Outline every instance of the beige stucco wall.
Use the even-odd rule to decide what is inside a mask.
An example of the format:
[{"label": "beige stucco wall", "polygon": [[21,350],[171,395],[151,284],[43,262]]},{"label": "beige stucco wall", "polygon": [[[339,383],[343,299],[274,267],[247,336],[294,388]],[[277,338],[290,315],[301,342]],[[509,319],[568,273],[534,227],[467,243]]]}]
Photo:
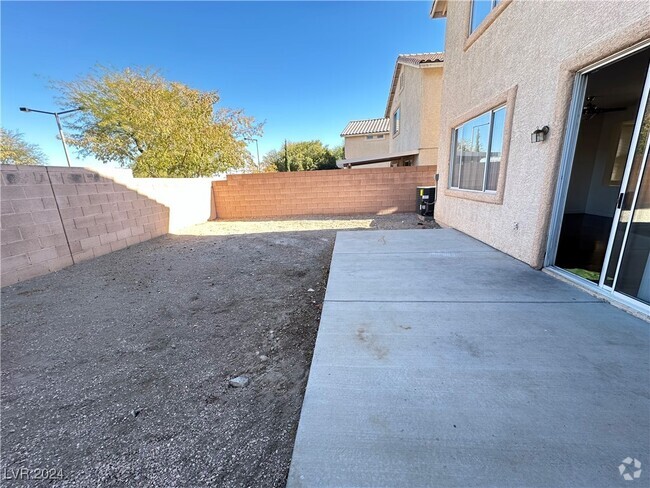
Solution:
[{"label": "beige stucco wall", "polygon": [[423,86],[422,109],[421,115],[419,157],[418,165],[436,165],[438,160],[440,133],[440,121],[442,100],[443,68],[428,68],[426,69],[421,69]]},{"label": "beige stucco wall", "polygon": [[[504,1],[492,24],[470,45],[467,38],[471,3],[464,1],[448,2],[445,65],[442,102],[439,162],[440,188],[436,210],[436,219],[473,236],[535,267],[542,266],[561,153],[566,119],[575,72],[597,61],[650,37],[650,19],[647,2],[641,1],[612,2],[526,1]],[[490,200],[483,195],[447,189],[451,135],[454,125],[472,117],[490,101],[503,101],[508,93],[511,129],[507,162],[500,178],[500,192]],[[545,142],[533,144],[529,141],[531,132],[542,125],[550,125],[550,131]]]},{"label": "beige stucco wall", "polygon": [[378,168],[386,168],[391,166],[391,161],[386,161],[388,162],[383,162],[367,164],[361,165],[353,166],[349,169],[355,170],[357,169]]},{"label": "beige stucco wall", "polygon": [[362,158],[360,157],[383,155],[388,153],[389,147],[389,135],[385,134],[383,139],[376,139],[376,137],[370,140],[366,139],[366,135],[356,136],[348,136],[344,138],[345,158],[348,159]]},{"label": "beige stucco wall", "polygon": [[[399,81],[394,95],[392,101],[388,115],[390,119],[390,152],[395,153],[413,150],[417,150],[419,146],[421,119],[423,85],[421,75],[423,70],[418,69],[414,67],[401,65],[401,75],[404,80],[402,89]],[[393,114],[399,107],[400,111],[400,129],[397,135],[393,135],[394,130],[393,125],[394,125]]]},{"label": "beige stucco wall", "polygon": [[[417,68],[403,64],[401,68],[404,79],[404,87],[400,90],[399,83],[392,101],[389,113],[391,123],[390,144],[389,148],[391,153],[396,153],[414,150],[419,150],[421,154],[416,158],[415,165],[432,165],[437,164],[437,160],[439,137],[439,129],[443,71],[442,67],[430,68]],[[400,108],[400,131],[396,136],[392,135],[393,114],[398,107]]]}]

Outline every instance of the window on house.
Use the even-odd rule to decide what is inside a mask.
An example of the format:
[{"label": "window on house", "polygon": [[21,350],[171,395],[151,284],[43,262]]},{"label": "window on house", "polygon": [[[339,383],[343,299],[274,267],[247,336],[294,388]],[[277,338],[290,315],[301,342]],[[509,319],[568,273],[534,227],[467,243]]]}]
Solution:
[{"label": "window on house", "polygon": [[384,134],[379,134],[381,135],[377,135],[376,138],[377,139],[384,139]]},{"label": "window on house", "polygon": [[452,152],[450,178],[450,187],[465,190],[492,192],[496,191],[501,160],[505,122],[505,107],[501,107],[485,113],[465,123],[454,130]]},{"label": "window on house", "polygon": [[491,11],[501,0],[472,0],[471,14],[470,33],[474,32]]},{"label": "window on house", "polygon": [[393,114],[393,118],[392,131],[393,135],[397,135],[399,133],[400,127],[400,108],[397,108],[395,112]]},{"label": "window on house", "polygon": [[375,137],[372,135],[367,135],[366,138],[367,140],[371,140]]}]

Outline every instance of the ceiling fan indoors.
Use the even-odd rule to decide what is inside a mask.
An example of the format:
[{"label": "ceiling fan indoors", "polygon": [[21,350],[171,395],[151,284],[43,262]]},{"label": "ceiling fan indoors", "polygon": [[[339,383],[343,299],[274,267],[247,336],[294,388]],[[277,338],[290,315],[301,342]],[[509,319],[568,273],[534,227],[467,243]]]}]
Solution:
[{"label": "ceiling fan indoors", "polygon": [[627,110],[627,107],[622,107],[602,108],[597,105],[594,101],[599,96],[587,96],[585,99],[585,103],[582,110],[582,114],[584,118],[591,119],[596,116],[605,113]]}]

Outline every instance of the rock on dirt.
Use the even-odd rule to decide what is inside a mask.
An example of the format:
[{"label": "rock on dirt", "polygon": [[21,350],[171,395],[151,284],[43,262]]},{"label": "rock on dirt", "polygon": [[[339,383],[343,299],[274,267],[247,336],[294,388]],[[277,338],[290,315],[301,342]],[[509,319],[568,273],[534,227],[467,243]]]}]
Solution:
[{"label": "rock on dirt", "polygon": [[246,376],[238,376],[229,380],[229,385],[235,388],[239,388],[246,387],[249,383],[249,378]]}]

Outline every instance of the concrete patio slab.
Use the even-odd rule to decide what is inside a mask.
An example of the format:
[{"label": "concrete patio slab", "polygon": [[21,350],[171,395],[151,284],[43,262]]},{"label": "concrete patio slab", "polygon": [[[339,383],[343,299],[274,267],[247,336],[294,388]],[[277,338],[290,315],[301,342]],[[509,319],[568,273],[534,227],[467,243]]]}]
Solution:
[{"label": "concrete patio slab", "polygon": [[441,234],[422,229],[415,239],[413,231],[391,231],[388,240],[386,234],[382,233],[370,238],[365,233],[353,232],[338,232],[334,253],[360,253],[364,254],[375,253],[392,253],[397,252],[404,253],[425,252],[429,253],[438,252],[469,251],[498,253],[499,252],[474,239],[453,229],[446,229]]},{"label": "concrete patio slab", "polygon": [[599,302],[594,297],[498,252],[454,251],[427,253],[348,253],[340,252],[335,254],[330,271],[330,280],[335,286],[327,288],[326,301],[365,301],[384,302],[388,301],[481,302]]},{"label": "concrete patio slab", "polygon": [[[408,243],[409,232],[339,233],[332,263],[328,289],[295,444],[288,486],[405,486],[540,486],[627,486],[617,468],[628,455],[650,465],[650,325],[451,230],[410,231],[412,241],[425,240],[435,249],[462,254],[455,266],[478,269],[494,278],[500,292],[482,288],[461,271],[452,276],[450,260],[437,273],[430,254],[419,244]],[[418,288],[409,284],[425,275],[417,273],[418,257],[434,286]],[[368,255],[365,250],[383,246],[377,239],[381,236],[395,252]],[[357,299],[338,301],[340,287]],[[403,301],[389,295],[392,288],[398,297],[407,297],[405,289],[416,294]],[[482,263],[474,262],[476,253],[484,254]],[[463,293],[455,301],[450,289]],[[401,252],[395,241],[401,242],[408,252]],[[469,282],[462,288],[462,276]]]}]

